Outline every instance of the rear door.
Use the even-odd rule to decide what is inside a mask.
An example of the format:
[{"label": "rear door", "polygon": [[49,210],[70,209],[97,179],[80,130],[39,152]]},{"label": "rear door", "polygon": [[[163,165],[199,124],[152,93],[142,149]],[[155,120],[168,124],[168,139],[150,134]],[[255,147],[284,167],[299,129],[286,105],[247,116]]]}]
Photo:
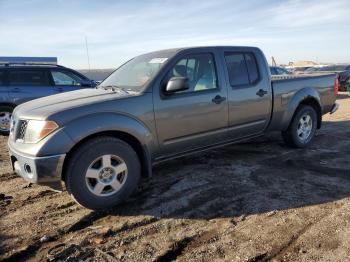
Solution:
[{"label": "rear door", "polygon": [[48,75],[47,69],[43,68],[8,68],[8,74],[9,94],[13,103],[18,104],[31,100],[38,98],[55,94],[52,86],[49,80]]},{"label": "rear door", "polygon": [[65,92],[77,90],[84,88],[91,87],[91,84],[87,86],[83,86],[85,85],[83,84],[88,82],[88,80],[73,72],[69,70],[57,68],[58,69],[54,68],[50,70],[50,76],[56,92]]},{"label": "rear door", "polygon": [[223,54],[224,58],[228,92],[229,114],[229,130],[228,134],[231,139],[236,139],[262,133],[269,123],[271,112],[272,100],[271,83],[267,64],[261,52],[254,49],[247,49],[247,51],[225,50]]},{"label": "rear door", "polygon": [[[161,84],[157,89],[159,92],[153,92],[156,124],[159,144],[164,155],[170,155],[212,145],[223,141],[228,123],[228,117],[227,94],[226,86],[222,84],[222,80],[219,76],[218,72],[218,62],[213,52],[194,52],[178,57],[169,69]],[[164,91],[167,81],[172,77],[187,77],[190,84],[190,89],[169,95],[165,95]]]}]

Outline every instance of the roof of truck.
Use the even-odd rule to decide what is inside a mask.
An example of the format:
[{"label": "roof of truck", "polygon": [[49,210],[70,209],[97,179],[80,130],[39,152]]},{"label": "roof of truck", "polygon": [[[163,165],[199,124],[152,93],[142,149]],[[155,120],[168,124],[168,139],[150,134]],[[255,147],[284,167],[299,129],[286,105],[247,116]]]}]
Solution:
[{"label": "roof of truck", "polygon": [[161,50],[157,50],[150,52],[148,52],[148,54],[155,53],[176,53],[185,50],[192,50],[210,48],[224,49],[233,48],[252,49],[259,49],[258,47],[248,46],[193,46],[191,47],[182,47],[166,49]]}]

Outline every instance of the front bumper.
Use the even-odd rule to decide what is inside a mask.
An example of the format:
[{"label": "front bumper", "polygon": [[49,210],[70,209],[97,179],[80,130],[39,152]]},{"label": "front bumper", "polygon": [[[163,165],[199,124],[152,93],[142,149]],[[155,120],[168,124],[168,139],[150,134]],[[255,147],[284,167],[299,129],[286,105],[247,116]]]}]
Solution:
[{"label": "front bumper", "polygon": [[34,157],[25,155],[18,152],[9,146],[10,156],[13,170],[19,175],[29,182],[48,186],[55,190],[62,191],[61,177],[63,164],[65,158],[65,154],[57,155],[42,157]]}]

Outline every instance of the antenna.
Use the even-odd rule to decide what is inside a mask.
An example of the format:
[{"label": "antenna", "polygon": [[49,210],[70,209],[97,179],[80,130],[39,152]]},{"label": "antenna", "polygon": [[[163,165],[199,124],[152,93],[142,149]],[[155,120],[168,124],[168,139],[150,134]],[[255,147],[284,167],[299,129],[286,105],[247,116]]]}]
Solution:
[{"label": "antenna", "polygon": [[91,70],[90,65],[90,61],[89,54],[88,43],[86,35],[85,37],[86,51],[87,55],[88,67],[90,73],[90,68]]},{"label": "antenna", "polygon": [[272,63],[272,66],[277,66],[277,64],[274,57],[272,55],[271,59]]}]

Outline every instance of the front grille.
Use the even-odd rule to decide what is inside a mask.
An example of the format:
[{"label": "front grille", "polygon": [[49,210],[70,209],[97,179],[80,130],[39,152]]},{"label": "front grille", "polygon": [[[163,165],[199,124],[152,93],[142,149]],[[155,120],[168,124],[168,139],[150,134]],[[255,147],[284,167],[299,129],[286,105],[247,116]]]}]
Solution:
[{"label": "front grille", "polygon": [[25,135],[28,124],[28,121],[24,120],[20,120],[18,124],[18,126],[16,140],[18,139],[19,140],[23,140]]}]

